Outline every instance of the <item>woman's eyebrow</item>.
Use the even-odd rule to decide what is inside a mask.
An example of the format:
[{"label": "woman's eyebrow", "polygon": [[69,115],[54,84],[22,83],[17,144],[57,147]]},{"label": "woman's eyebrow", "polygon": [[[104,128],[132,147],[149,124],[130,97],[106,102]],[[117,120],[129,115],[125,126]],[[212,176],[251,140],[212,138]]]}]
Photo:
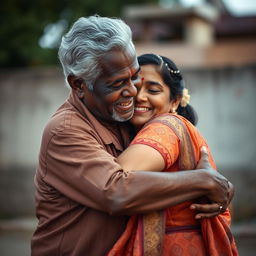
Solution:
[{"label": "woman's eyebrow", "polygon": [[159,82],[151,80],[149,80],[145,82],[149,85],[154,85],[161,86],[163,85]]}]

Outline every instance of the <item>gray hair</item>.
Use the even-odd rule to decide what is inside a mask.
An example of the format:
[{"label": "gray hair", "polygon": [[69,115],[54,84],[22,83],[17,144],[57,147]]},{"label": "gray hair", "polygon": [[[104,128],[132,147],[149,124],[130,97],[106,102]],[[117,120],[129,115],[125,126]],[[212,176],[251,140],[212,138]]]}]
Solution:
[{"label": "gray hair", "polygon": [[127,49],[128,45],[133,47],[131,28],[120,19],[95,16],[90,16],[86,18],[84,17],[78,19],[73,25],[68,33],[62,37],[62,39],[58,53],[59,59],[62,65],[66,81],[68,76],[71,75],[82,78],[90,90],[93,90],[93,85],[95,81],[101,73],[101,67],[99,64],[100,57],[104,55],[107,52],[113,49]]}]

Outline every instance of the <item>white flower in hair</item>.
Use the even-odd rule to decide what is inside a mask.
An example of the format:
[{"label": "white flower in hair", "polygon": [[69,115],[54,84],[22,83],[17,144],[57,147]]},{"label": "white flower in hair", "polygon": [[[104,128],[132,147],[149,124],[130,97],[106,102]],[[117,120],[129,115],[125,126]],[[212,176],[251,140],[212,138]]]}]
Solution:
[{"label": "white flower in hair", "polygon": [[182,106],[180,107],[186,107],[189,102],[190,98],[190,95],[188,93],[188,89],[186,88],[183,89],[183,94],[180,105]]}]

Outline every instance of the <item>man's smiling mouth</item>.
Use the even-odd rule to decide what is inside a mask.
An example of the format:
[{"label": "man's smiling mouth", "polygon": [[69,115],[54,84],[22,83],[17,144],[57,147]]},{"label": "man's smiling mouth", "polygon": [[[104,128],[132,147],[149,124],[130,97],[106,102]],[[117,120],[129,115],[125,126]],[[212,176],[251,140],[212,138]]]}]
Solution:
[{"label": "man's smiling mouth", "polygon": [[121,112],[119,111],[124,112],[128,112],[134,109],[134,103],[133,99],[128,100],[130,101],[121,102],[117,103],[116,106],[118,111]]}]

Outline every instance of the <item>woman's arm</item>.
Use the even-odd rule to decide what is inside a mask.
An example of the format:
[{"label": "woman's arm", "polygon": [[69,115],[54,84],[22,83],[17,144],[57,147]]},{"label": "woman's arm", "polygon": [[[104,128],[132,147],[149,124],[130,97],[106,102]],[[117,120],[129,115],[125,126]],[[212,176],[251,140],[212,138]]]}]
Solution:
[{"label": "woman's arm", "polygon": [[125,171],[138,170],[159,172],[172,166],[177,160],[180,153],[180,139],[171,128],[164,124],[158,122],[156,123],[152,123],[147,126],[141,130],[139,132],[134,139],[131,144],[117,159],[118,162],[122,167]]},{"label": "woman's arm", "polygon": [[[196,184],[199,186],[205,184],[209,181],[208,176],[210,173],[211,179],[214,175],[214,184],[211,189],[208,185],[209,191],[205,192],[204,196],[206,196],[213,202],[206,204],[192,204],[190,207],[198,212],[195,217],[196,219],[209,218],[220,214],[219,208],[220,204],[226,208],[228,204],[220,203],[220,198],[224,199],[227,195],[223,191],[218,189],[223,186],[223,176],[214,171],[210,165],[208,159],[208,155],[206,149],[202,149],[203,156],[200,160],[196,168],[198,169],[198,174],[194,171],[188,172],[182,172],[176,173],[177,177],[172,173],[173,177],[170,179],[170,183],[175,182],[173,183],[180,184],[173,191],[175,195],[175,199],[171,204],[174,205],[184,201],[184,198],[191,199],[195,198],[193,194],[197,191]],[[125,171],[141,170],[146,171],[157,171],[159,172],[163,170],[165,166],[164,160],[161,154],[155,149],[143,144],[137,144],[129,146],[118,158],[118,161]],[[228,201],[230,202],[234,194],[234,188],[232,184],[227,181],[228,189]],[[191,183],[190,186],[185,188],[183,182],[180,182],[184,174],[184,179],[188,182],[193,180],[196,183]]]},{"label": "woman's arm", "polygon": [[[157,151],[152,145],[152,141],[149,135],[147,142],[151,140],[150,146],[143,144],[135,144],[131,145],[119,156],[117,160],[125,171],[132,171],[136,170],[151,171],[160,172],[165,169],[176,161],[179,153],[179,139],[175,134],[170,132],[168,139],[163,140],[164,144],[169,140],[169,148],[172,148],[171,152],[169,152],[172,157],[170,157],[168,163],[164,157],[166,158],[166,154],[164,155],[163,152],[159,153],[159,146]],[[201,204],[194,204],[190,207],[198,211],[196,218],[210,217],[220,214],[219,208],[220,204],[220,194],[215,191],[213,193],[210,188],[209,193],[203,195],[206,196],[212,201],[217,203]],[[210,164],[208,160],[206,149],[202,152],[204,152],[204,157],[200,160],[196,169],[200,169],[197,174],[193,171],[193,175],[191,172],[186,172],[187,178],[195,179],[194,182],[199,176],[203,176],[208,173],[201,173],[202,169],[206,169],[207,172],[214,173]],[[174,190],[180,191],[176,197],[177,200],[180,195],[184,193],[185,191],[192,194],[193,188],[193,184],[188,190],[188,186],[182,193],[182,184],[180,187]],[[231,183],[227,183],[229,188],[229,192],[228,192],[230,200],[232,199],[234,191],[233,185]],[[216,175],[214,184],[219,178],[224,178],[219,175],[215,173]],[[179,172],[180,173],[176,176],[180,176],[183,175]],[[188,176],[188,174],[192,174],[190,178]],[[222,194],[223,197],[227,195]],[[156,146],[155,142],[154,144],[155,148]],[[200,185],[200,182],[196,184]],[[145,138],[142,136],[143,140]],[[179,182],[177,180],[177,185]],[[189,192],[190,188],[192,190]],[[206,178],[204,181],[206,182]]]},{"label": "woman's arm", "polygon": [[117,159],[118,163],[121,165],[124,171],[132,171],[136,170],[151,171],[162,171],[165,167],[165,162],[161,154],[155,149],[149,146],[142,144],[135,144],[129,146]]}]

